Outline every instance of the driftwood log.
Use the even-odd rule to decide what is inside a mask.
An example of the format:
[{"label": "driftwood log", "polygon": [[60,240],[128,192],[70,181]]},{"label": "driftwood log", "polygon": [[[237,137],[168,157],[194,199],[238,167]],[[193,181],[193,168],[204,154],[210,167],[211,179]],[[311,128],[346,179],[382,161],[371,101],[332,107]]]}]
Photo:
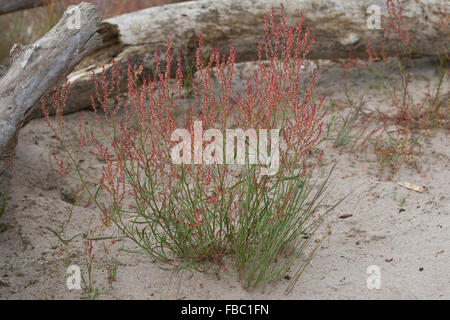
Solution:
[{"label": "driftwood log", "polygon": [[0,0],[0,14],[4,14],[13,12],[32,8],[44,5],[45,1],[46,0]]},{"label": "driftwood log", "polygon": [[[92,72],[101,73],[103,64],[109,72],[113,58],[125,81],[128,63],[137,64],[143,63],[144,73],[150,73],[155,65],[154,51],[165,52],[168,37],[173,49],[185,56],[187,61],[192,61],[199,35],[202,35],[205,51],[215,46],[223,53],[227,52],[231,40],[236,48],[236,62],[255,60],[258,41],[264,34],[264,16],[273,6],[278,17],[280,5],[289,24],[295,25],[301,11],[304,16],[304,24],[310,28],[316,42],[308,57],[312,59],[329,59],[348,58],[350,53],[355,57],[367,57],[366,47],[371,40],[374,47],[378,49],[383,40],[384,31],[380,29],[368,29],[367,24],[369,6],[376,5],[380,8],[382,21],[387,22],[386,0],[237,0],[200,0],[150,8],[105,20],[102,24],[100,32],[105,42],[104,46],[96,53],[81,63],[75,72],[70,75],[71,91],[65,111],[69,113],[88,107],[93,86]],[[442,49],[436,45],[441,37],[439,23],[444,9],[442,0],[402,0],[404,22],[410,30],[410,45],[413,57],[421,57],[435,55]],[[395,33],[391,33],[392,40],[385,44],[384,51],[387,56],[404,54],[404,48]],[[39,109],[32,117],[40,116]],[[122,89],[126,89],[125,82]]]},{"label": "driftwood log", "polygon": [[[100,36],[97,32],[101,17],[94,6],[83,2],[73,9],[66,12],[58,24],[43,37],[34,43],[25,47],[15,46],[11,53],[12,63],[7,72],[0,80],[0,192],[6,189],[12,170],[12,163],[15,152],[19,130],[28,114],[32,113],[42,96],[55,86],[59,80],[67,76],[81,60],[93,52],[101,45],[102,41]],[[78,29],[76,24],[77,19],[80,23]]]}]

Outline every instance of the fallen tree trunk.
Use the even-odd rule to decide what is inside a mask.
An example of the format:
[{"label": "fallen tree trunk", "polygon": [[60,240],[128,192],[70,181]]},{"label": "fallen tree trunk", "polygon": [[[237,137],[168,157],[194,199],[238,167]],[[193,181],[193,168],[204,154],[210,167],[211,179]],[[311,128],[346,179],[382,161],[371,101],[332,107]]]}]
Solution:
[{"label": "fallen tree trunk", "polygon": [[0,0],[0,14],[4,14],[13,12],[32,8],[44,5],[45,0]]},{"label": "fallen tree trunk", "polygon": [[[273,7],[278,18],[280,4],[289,25],[295,25],[301,11],[304,16],[304,24],[310,28],[315,39],[315,43],[308,57],[312,59],[329,59],[348,58],[351,51],[353,57],[363,57],[367,56],[366,47],[370,40],[377,49],[383,41],[384,31],[367,28],[367,9],[372,5],[379,5],[384,23],[387,15],[385,0],[351,0],[347,1],[335,0],[245,0],[241,1],[229,0],[200,0],[150,8],[108,19],[102,23],[101,33],[105,42],[104,47],[81,64],[76,72],[70,75],[71,91],[65,111],[69,113],[88,107],[90,103],[90,94],[94,86],[92,72],[101,73],[103,64],[110,73],[112,67],[111,62],[113,58],[122,75],[126,75],[129,60],[133,64],[143,64],[144,74],[152,71],[155,65],[154,52],[158,50],[164,53],[168,37],[174,51],[182,53],[188,61],[192,61],[199,35],[202,35],[205,50],[217,47],[221,53],[226,53],[231,40],[236,48],[236,62],[255,60],[258,42],[264,35],[264,15]],[[440,36],[438,27],[441,16],[442,0],[402,0],[404,22],[409,28],[411,38],[409,44],[415,57],[437,55],[435,44]],[[395,37],[384,48],[385,55],[390,56],[405,53],[400,41],[396,41],[394,32],[390,34]],[[126,89],[125,76],[122,89]],[[39,112],[32,117],[40,116]]]},{"label": "fallen tree trunk", "polygon": [[[100,36],[97,32],[101,17],[93,5],[83,2],[75,8],[66,12],[58,24],[43,37],[34,43],[25,47],[15,46],[11,52],[12,63],[7,72],[0,80],[0,193],[5,190],[12,172],[12,163],[15,152],[19,130],[22,126],[25,118],[39,106],[37,103],[49,89],[54,88],[58,81],[70,73],[77,64],[101,45],[102,41]],[[79,28],[74,28],[73,18],[80,21]]]},{"label": "fallen tree trunk", "polygon": [[0,79],[5,75],[8,69],[8,66],[4,65],[0,65]]}]

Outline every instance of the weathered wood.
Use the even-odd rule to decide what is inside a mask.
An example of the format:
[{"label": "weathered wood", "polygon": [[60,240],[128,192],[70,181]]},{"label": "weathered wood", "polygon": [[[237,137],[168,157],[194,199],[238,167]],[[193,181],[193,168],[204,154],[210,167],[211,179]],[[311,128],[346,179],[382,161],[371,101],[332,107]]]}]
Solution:
[{"label": "weathered wood", "polygon": [[8,69],[8,66],[4,65],[0,65],[0,78],[2,78],[6,73]]},{"label": "weathered wood", "polygon": [[11,52],[12,63],[7,72],[0,80],[0,191],[4,189],[11,174],[13,157],[14,157],[19,131],[27,115],[33,112],[33,108],[40,107],[37,103],[48,90],[55,87],[58,81],[70,73],[77,64],[101,45],[102,41],[100,36],[97,32],[101,18],[97,10],[93,5],[83,2],[71,10],[67,11],[57,25],[44,36],[33,44],[23,47],[16,45]]},{"label": "weathered wood", "polygon": [[4,14],[13,12],[32,8],[44,5],[45,4],[45,0],[0,0],[0,14]]},{"label": "weathered wood", "polygon": [[[327,59],[348,58],[351,50],[353,57],[366,57],[366,47],[370,40],[377,49],[383,40],[383,30],[367,29],[367,8],[372,5],[378,5],[381,10],[382,20],[386,21],[387,12],[384,0],[240,0],[200,0],[150,8],[105,20],[102,24],[101,33],[106,42],[104,47],[81,64],[76,72],[70,75],[71,91],[65,111],[69,113],[89,106],[93,82],[92,71],[100,73],[104,64],[108,72],[111,68],[111,60],[114,59],[122,75],[126,75],[128,62],[139,64],[143,63],[144,73],[151,72],[155,65],[154,52],[158,50],[164,53],[168,37],[175,51],[181,52],[191,62],[198,42],[198,37],[202,34],[205,51],[216,46],[222,53],[226,52],[231,40],[236,48],[236,62],[255,60],[258,41],[264,34],[264,16],[273,6],[278,17],[281,4],[288,23],[295,26],[301,11],[304,16],[304,25],[310,27],[315,40],[314,46],[308,57],[312,59]],[[436,44],[440,35],[438,26],[442,10],[442,0],[402,0],[404,21],[410,30],[412,55],[419,57],[438,54]],[[386,44],[384,51],[387,56],[404,54],[404,47],[395,38],[395,34],[391,33],[395,40]],[[127,89],[124,82],[122,88]]]}]

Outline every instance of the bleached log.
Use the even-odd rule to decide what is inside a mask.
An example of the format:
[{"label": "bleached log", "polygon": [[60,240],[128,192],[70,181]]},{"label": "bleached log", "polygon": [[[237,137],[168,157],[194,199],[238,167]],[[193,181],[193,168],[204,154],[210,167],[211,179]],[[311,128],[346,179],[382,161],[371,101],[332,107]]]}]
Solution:
[{"label": "bleached log", "polygon": [[5,189],[12,172],[12,164],[15,152],[19,131],[28,115],[40,106],[38,102],[48,90],[54,88],[58,81],[68,75],[81,60],[93,52],[101,45],[102,41],[100,36],[97,32],[101,18],[97,10],[93,5],[83,2],[71,10],[67,11],[57,25],[44,36],[33,44],[24,47],[16,45],[11,52],[12,63],[7,72],[0,80],[0,192]]}]

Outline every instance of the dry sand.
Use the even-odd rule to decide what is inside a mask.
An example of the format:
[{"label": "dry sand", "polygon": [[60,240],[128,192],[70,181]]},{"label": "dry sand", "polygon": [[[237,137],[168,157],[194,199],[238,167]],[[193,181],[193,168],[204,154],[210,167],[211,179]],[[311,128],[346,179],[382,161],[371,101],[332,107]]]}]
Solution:
[{"label": "dry sand", "polygon": [[[328,200],[330,204],[349,194],[347,198],[329,217],[325,226],[315,237],[324,238],[319,244],[319,250],[289,296],[283,294],[289,281],[283,280],[276,287],[268,286],[248,292],[242,289],[231,267],[224,271],[204,273],[195,271],[176,272],[162,269],[147,257],[123,251],[122,247],[134,249],[130,243],[110,245],[111,252],[106,256],[100,247],[96,251],[94,282],[99,291],[98,299],[357,299],[450,299],[450,160],[450,143],[448,132],[437,130],[422,138],[422,155],[417,159],[422,168],[420,172],[413,168],[402,167],[391,181],[380,175],[379,166],[370,153],[361,155],[346,148],[335,148],[325,144],[325,158],[316,175],[325,174],[336,160],[337,166],[330,181],[333,188]],[[0,299],[78,299],[86,296],[82,291],[68,290],[65,281],[66,266],[76,263],[86,273],[85,255],[78,237],[67,246],[59,246],[58,240],[46,227],[58,230],[67,217],[80,183],[73,177],[60,177],[54,173],[50,157],[50,147],[56,144],[43,119],[35,119],[21,131],[15,164],[16,170],[7,211],[0,223],[6,223],[7,229],[0,233]],[[365,95],[370,108],[389,108],[389,98],[371,72],[356,72],[351,81],[354,97]],[[76,200],[70,224],[66,228],[65,239],[87,231],[90,225],[94,225],[99,213],[82,198]],[[318,90],[337,100],[342,98],[340,69],[332,66],[322,67],[320,63]],[[415,76],[411,90],[420,97],[426,87],[437,80],[436,65],[428,60],[415,62],[411,70]],[[381,268],[381,288],[370,290],[366,286],[367,268],[373,264]],[[398,186],[396,181],[404,181],[427,187],[423,194]],[[66,116],[69,126],[76,128],[79,114]],[[87,160],[82,166],[96,170],[101,164],[93,160]],[[115,281],[109,282],[107,269],[115,266],[117,274]],[[446,78],[442,92],[449,92],[449,84]],[[344,219],[338,217],[346,214],[353,215]]]}]

